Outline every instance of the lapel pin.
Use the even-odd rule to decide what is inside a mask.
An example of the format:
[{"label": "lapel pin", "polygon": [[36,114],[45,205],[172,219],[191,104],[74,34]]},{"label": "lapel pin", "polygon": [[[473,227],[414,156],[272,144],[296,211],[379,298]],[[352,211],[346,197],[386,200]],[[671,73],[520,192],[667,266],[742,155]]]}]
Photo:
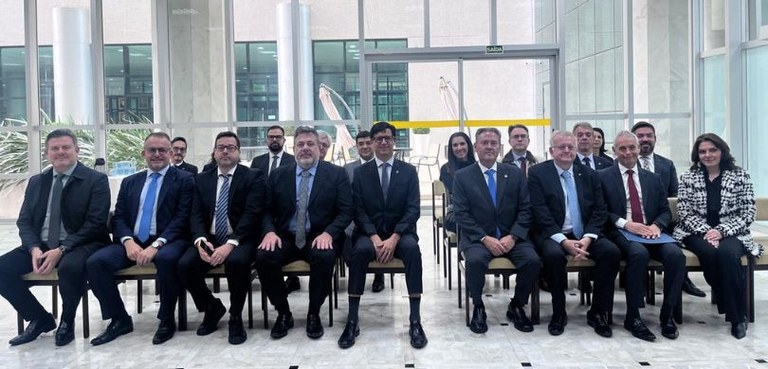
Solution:
[{"label": "lapel pin", "polygon": [[505,173],[504,178],[508,178],[508,175],[506,174]]},{"label": "lapel pin", "polygon": [[395,173],[398,174],[399,174],[399,170],[396,170]]}]

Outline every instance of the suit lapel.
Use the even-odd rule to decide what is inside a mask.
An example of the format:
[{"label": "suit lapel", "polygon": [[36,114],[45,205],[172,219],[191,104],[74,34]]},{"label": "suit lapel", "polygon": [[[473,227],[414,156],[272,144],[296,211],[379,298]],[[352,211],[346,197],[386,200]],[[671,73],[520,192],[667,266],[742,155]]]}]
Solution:
[{"label": "suit lapel", "polygon": [[[320,191],[319,189],[321,181],[325,180],[328,174],[326,170],[327,168],[318,163],[317,169],[315,173],[315,177],[313,181],[312,186],[310,189],[310,196],[308,200],[308,206],[313,203],[314,200],[318,195]],[[296,198],[296,196],[293,197]]]},{"label": "suit lapel", "polygon": [[[618,215],[625,218],[627,212],[626,203],[627,195],[623,183],[623,176],[619,167],[615,165],[615,169],[612,175],[614,179],[614,186],[619,196],[618,196],[621,211]],[[641,186],[642,189],[642,183]]]},{"label": "suit lapel", "polygon": [[[479,163],[474,163],[476,174],[472,176],[472,181],[476,183],[474,185],[481,193],[481,195],[487,204],[490,205],[490,208],[495,208],[495,206],[490,195],[488,184],[486,180],[486,174],[482,170],[479,165]],[[498,185],[497,187],[497,195],[498,193]]]},{"label": "suit lapel", "polygon": [[165,178],[163,178],[163,183],[160,189],[159,195],[157,200],[158,208],[156,211],[162,206],[164,200],[177,178],[177,171],[181,169],[178,169],[171,166],[166,173]]},{"label": "suit lapel", "polygon": [[584,202],[580,199],[586,199],[585,194],[587,190],[584,187],[588,185],[585,183],[588,173],[585,173],[585,171],[592,170],[591,168],[585,166],[577,165],[573,166],[574,177],[574,181],[577,191],[579,201],[579,205],[581,213],[585,214],[583,206]]},{"label": "suit lapel", "polygon": [[498,168],[496,181],[497,185],[496,192],[496,204],[495,208],[500,209],[503,201],[504,190],[507,186],[507,182],[510,180],[509,176],[511,173],[507,171],[505,167],[497,164],[497,168]]},{"label": "suit lapel", "polygon": [[648,213],[648,209],[650,209],[650,204],[652,191],[651,187],[652,183],[651,182],[652,178],[650,173],[638,167],[638,172],[640,180],[640,186],[642,193],[642,201],[643,211],[647,220],[649,221],[651,220]]}]

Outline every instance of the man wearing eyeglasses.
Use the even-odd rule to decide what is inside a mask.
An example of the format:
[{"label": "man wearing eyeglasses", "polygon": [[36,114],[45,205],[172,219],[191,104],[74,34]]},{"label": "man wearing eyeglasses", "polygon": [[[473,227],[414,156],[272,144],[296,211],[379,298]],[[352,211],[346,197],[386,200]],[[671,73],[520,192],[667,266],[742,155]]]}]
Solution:
[{"label": "man wearing eyeglasses", "polygon": [[409,337],[411,346],[415,348],[424,348],[428,341],[420,322],[420,303],[423,290],[422,281],[422,261],[418,241],[416,225],[420,215],[418,174],[413,166],[394,158],[394,141],[395,127],[387,122],[377,122],[370,130],[375,152],[374,159],[356,169],[354,174],[353,193],[356,210],[353,246],[348,260],[349,270],[348,284],[349,302],[349,311],[345,328],[337,344],[344,349],[354,346],[355,338],[359,335],[358,316],[360,300],[365,288],[365,280],[369,262],[389,263],[393,258],[401,259],[405,267],[406,283],[409,295],[410,317]]},{"label": "man wearing eyeglasses", "polygon": [[532,237],[538,248],[543,264],[543,269],[552,297],[553,315],[548,327],[548,332],[555,336],[562,334],[567,323],[565,304],[565,290],[567,282],[566,264],[570,255],[574,261],[591,259],[595,262],[593,303],[587,314],[587,322],[599,336],[612,337],[612,332],[607,315],[612,309],[614,290],[614,281],[619,269],[620,251],[616,245],[602,235],[608,217],[601,182],[596,172],[575,161],[577,142],[575,135],[569,132],[559,131],[552,134],[549,151],[553,159],[538,164],[529,171],[529,190],[535,223]]},{"label": "man wearing eyeglasses", "polygon": [[111,225],[115,242],[91,255],[87,262],[87,274],[90,287],[100,303],[103,320],[111,320],[106,330],[90,342],[94,345],[102,345],[133,331],[133,322],[125,307],[114,279],[115,272],[133,265],[145,266],[154,263],[157,270],[160,298],[160,306],[157,317],[161,321],[152,340],[153,344],[161,344],[172,338],[176,330],[174,315],[175,306],[181,289],[181,283],[177,274],[177,263],[189,244],[187,237],[189,215],[192,203],[193,175],[170,164],[172,154],[170,138],[165,132],[152,133],[145,139],[142,153],[148,169],[127,177],[122,181]]},{"label": "man wearing eyeglasses", "polygon": [[288,153],[283,151],[285,142],[285,132],[283,128],[277,125],[275,125],[268,128],[267,133],[267,144],[269,151],[262,155],[253,158],[250,167],[260,169],[264,175],[268,177],[274,169],[280,166],[289,165],[295,162],[294,156]]},{"label": "man wearing eyeglasses", "polygon": [[184,160],[186,156],[188,147],[187,142],[185,138],[180,136],[175,138],[171,141],[172,153],[172,161],[174,166],[180,169],[184,170],[193,174],[194,175],[198,174],[198,169],[195,165],[185,162]]},{"label": "man wearing eyeglasses", "polygon": [[522,172],[524,176],[526,176],[529,168],[540,161],[527,149],[530,143],[530,137],[528,129],[525,125],[518,124],[508,126],[509,143],[510,149],[507,154],[503,157],[502,162],[507,164],[516,165]]},{"label": "man wearing eyeglasses", "polygon": [[228,342],[232,344],[241,344],[248,338],[242,322],[242,312],[247,293],[251,286],[251,256],[259,236],[261,219],[264,206],[265,176],[261,170],[240,165],[240,140],[235,133],[227,131],[217,134],[213,153],[217,164],[217,169],[202,172],[196,177],[190,223],[194,247],[188,248],[179,263],[178,270],[184,286],[191,294],[198,311],[204,311],[203,321],[197,330],[197,335],[204,336],[213,333],[227,310],[219,299],[214,297],[205,282],[205,273],[220,265],[224,264],[230,295],[230,311]]},{"label": "man wearing eyeglasses", "polygon": [[331,136],[326,132],[322,130],[317,130],[319,146],[319,156],[320,160],[327,160],[326,156],[332,144]]}]

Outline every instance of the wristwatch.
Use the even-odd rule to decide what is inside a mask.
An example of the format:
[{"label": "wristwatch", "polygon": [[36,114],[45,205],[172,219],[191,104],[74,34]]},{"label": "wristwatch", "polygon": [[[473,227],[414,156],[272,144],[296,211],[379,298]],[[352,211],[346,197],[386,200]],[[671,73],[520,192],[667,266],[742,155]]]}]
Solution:
[{"label": "wristwatch", "polygon": [[68,248],[62,245],[61,244],[58,248],[62,255],[64,255],[68,250]]},{"label": "wristwatch", "polygon": [[162,247],[163,245],[163,243],[159,241],[155,240],[157,241],[155,241],[151,243],[151,247],[158,249]]}]

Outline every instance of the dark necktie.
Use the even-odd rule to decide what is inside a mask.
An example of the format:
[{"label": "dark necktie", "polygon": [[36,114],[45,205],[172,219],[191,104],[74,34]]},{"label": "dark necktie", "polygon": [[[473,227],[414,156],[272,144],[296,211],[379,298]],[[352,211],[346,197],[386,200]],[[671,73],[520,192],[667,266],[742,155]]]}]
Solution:
[{"label": "dark necktie", "polygon": [[48,247],[52,249],[58,247],[59,243],[61,224],[61,194],[62,196],[64,174],[57,174],[55,179],[51,196],[50,207],[49,229],[48,232]]},{"label": "dark necktie", "polygon": [[387,198],[389,184],[390,180],[389,175],[389,168],[390,164],[385,162],[385,163],[381,164],[382,170],[381,186],[384,198],[385,202]]},{"label": "dark necktie", "polygon": [[270,175],[273,170],[277,167],[279,156],[275,155],[272,158],[272,162],[270,167],[269,170],[268,175]]},{"label": "dark necktie", "polygon": [[215,223],[216,240],[219,246],[225,244],[228,239],[229,232],[228,225],[228,212],[229,190],[230,186],[229,182],[231,174],[224,175],[220,173],[219,177],[223,179],[215,209]]},{"label": "dark necktie", "polygon": [[591,162],[592,161],[588,158],[590,157],[584,157],[583,162],[588,168],[592,169]]},{"label": "dark necktie", "polygon": [[628,187],[632,221],[639,223],[644,223],[643,220],[642,209],[640,200],[636,185],[634,181],[633,176],[634,171],[630,169],[626,171],[627,175],[627,187]]},{"label": "dark necktie", "polygon": [[301,171],[301,178],[299,186],[298,207],[296,215],[296,230],[295,243],[298,248],[301,249],[306,245],[306,227],[309,186],[309,178],[311,174],[306,170]]},{"label": "dark necktie", "polygon": [[563,177],[566,189],[566,194],[567,198],[566,201],[569,211],[572,228],[572,232],[576,238],[581,239],[584,233],[583,228],[583,224],[580,212],[580,209],[578,201],[578,195],[574,180],[570,172],[565,171],[560,175]]},{"label": "dark necktie", "polygon": [[521,157],[518,159],[520,163],[520,168],[524,177],[527,177],[527,163],[525,157]]},{"label": "dark necktie", "polygon": [[152,173],[150,176],[150,180],[143,204],[142,213],[140,219],[139,227],[137,236],[140,242],[145,242],[150,236],[150,232],[151,224],[157,192],[158,179],[161,175],[158,173]]}]

